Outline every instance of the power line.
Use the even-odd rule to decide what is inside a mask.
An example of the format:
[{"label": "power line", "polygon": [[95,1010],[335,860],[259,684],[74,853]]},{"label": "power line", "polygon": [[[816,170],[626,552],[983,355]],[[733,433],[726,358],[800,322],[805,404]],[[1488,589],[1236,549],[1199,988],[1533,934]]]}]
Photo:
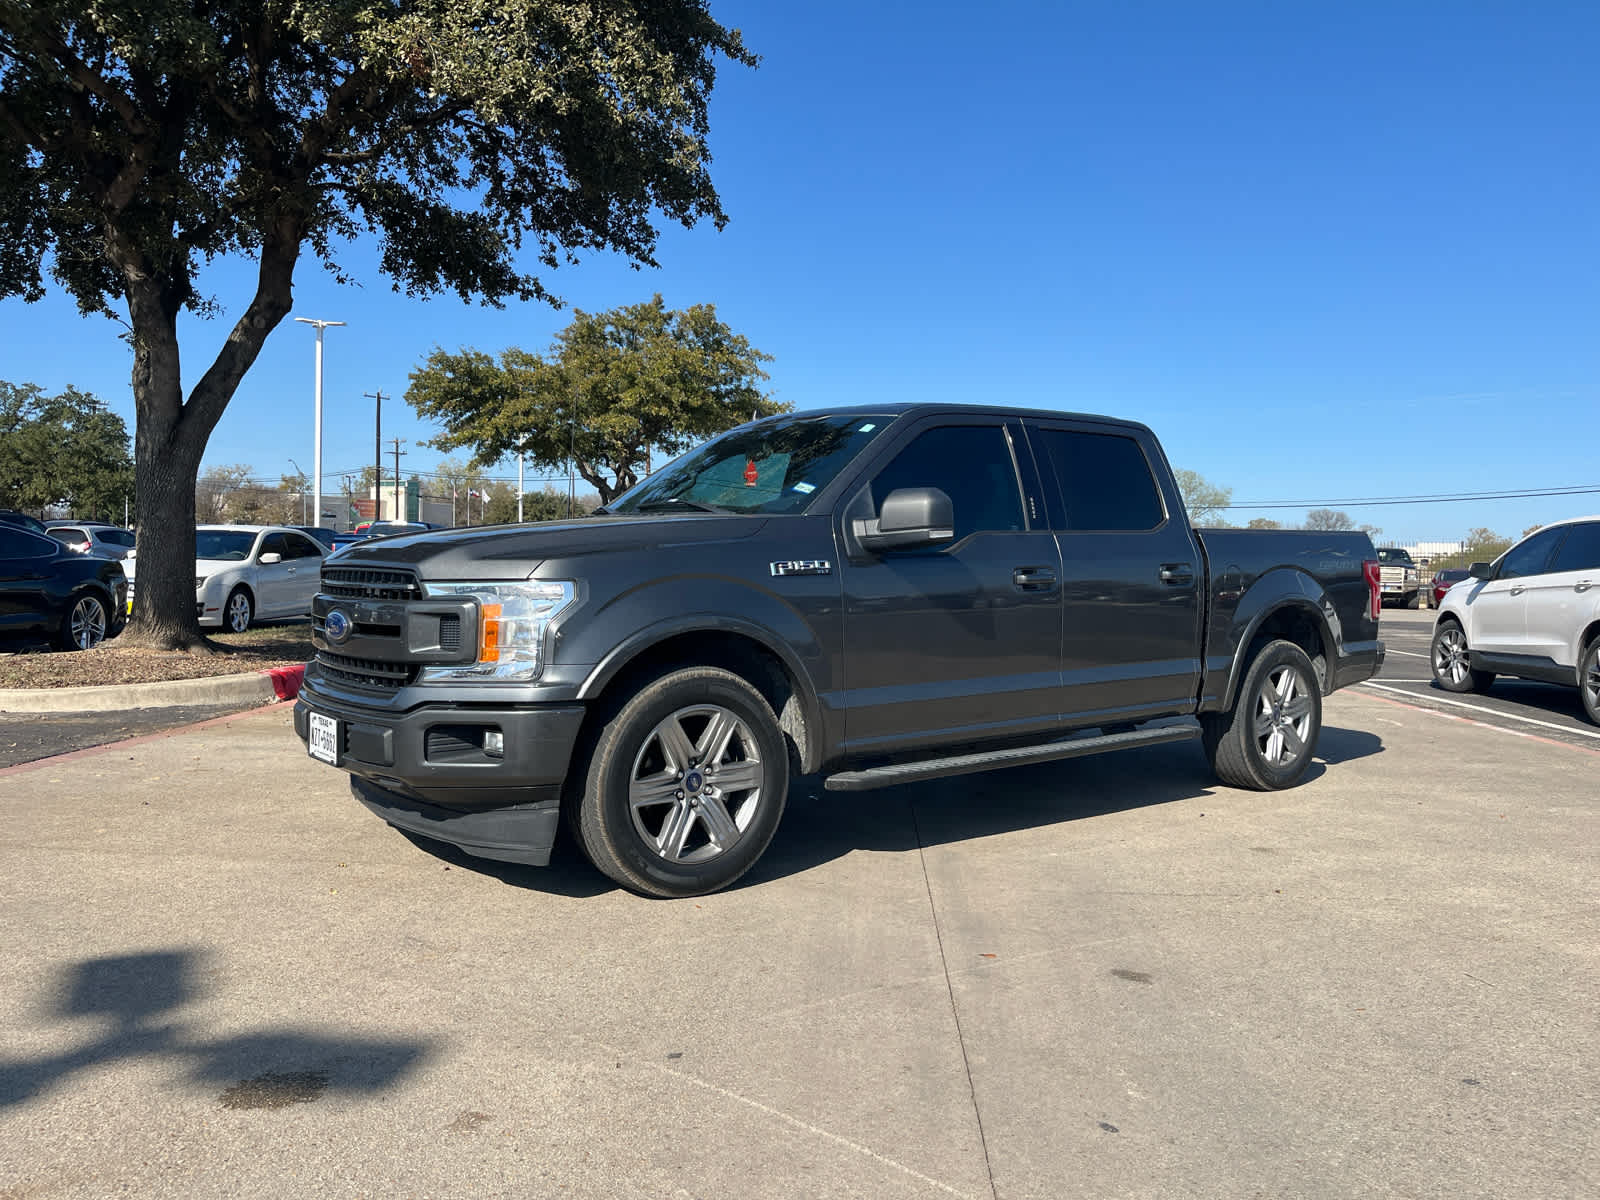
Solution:
[{"label": "power line", "polygon": [[1457,494],[1437,494],[1389,497],[1363,497],[1325,500],[1299,500],[1243,501],[1214,507],[1234,509],[1308,508],[1342,506],[1387,506],[1409,504],[1466,502],[1592,494],[1600,493],[1600,484],[1552,488]]}]

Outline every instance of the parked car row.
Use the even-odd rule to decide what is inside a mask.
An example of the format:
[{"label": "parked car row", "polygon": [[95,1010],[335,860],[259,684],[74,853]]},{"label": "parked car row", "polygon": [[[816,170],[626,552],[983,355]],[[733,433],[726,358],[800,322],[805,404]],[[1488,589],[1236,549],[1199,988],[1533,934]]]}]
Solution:
[{"label": "parked car row", "polygon": [[1546,525],[1510,548],[1493,563],[1472,563],[1465,581],[1450,586],[1443,596],[1432,639],[1430,658],[1434,681],[1447,692],[1484,692],[1499,674],[1578,687],[1587,717],[1600,725],[1600,552],[1600,515]]}]

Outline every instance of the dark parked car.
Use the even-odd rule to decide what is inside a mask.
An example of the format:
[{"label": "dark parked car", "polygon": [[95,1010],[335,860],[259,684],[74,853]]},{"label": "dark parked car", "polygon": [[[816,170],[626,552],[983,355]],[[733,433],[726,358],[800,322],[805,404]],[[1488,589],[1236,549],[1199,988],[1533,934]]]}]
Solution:
[{"label": "dark parked car", "polygon": [[327,552],[337,548],[336,539],[339,535],[338,531],[325,527],[302,526],[289,526],[309,535],[319,542]]},{"label": "dark parked car", "polygon": [[0,509],[0,524],[8,524],[24,528],[36,533],[46,533],[46,527],[41,521],[27,514],[16,510]]},{"label": "dark parked car", "polygon": [[8,523],[0,523],[0,635],[11,637],[48,637],[65,649],[89,649],[120,632],[125,620],[127,584],[122,565],[113,559],[76,552],[54,539]]},{"label": "dark parked car", "polygon": [[1432,606],[1437,609],[1442,603],[1446,592],[1454,585],[1470,577],[1469,567],[1453,567],[1443,568],[1435,572],[1430,583],[1430,591]]}]

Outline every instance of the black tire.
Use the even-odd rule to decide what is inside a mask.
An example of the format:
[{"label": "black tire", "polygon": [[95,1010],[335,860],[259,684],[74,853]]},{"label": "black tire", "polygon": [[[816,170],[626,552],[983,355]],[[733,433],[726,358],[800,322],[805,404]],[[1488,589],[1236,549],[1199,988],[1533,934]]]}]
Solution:
[{"label": "black tire", "polygon": [[1584,709],[1590,721],[1600,726],[1600,637],[1595,637],[1585,648],[1579,659],[1579,683]]},{"label": "black tire", "polygon": [[1431,672],[1435,683],[1444,690],[1456,693],[1485,692],[1496,678],[1494,672],[1472,669],[1470,665],[1470,653],[1463,628],[1456,620],[1446,617],[1436,623],[1429,654]]},{"label": "black tire", "polygon": [[71,598],[57,636],[57,643],[65,650],[85,650],[94,648],[105,640],[110,624],[107,603],[95,592],[80,592]]},{"label": "black tire", "polygon": [[1321,730],[1322,698],[1314,665],[1299,645],[1280,639],[1262,646],[1246,671],[1233,704],[1226,713],[1206,715],[1202,721],[1205,750],[1218,779],[1232,786],[1257,790],[1279,790],[1296,784],[1312,762]]},{"label": "black tire", "polygon": [[[781,820],[788,784],[787,745],[771,709],[760,693],[740,676],[718,668],[694,667],[666,673],[633,695],[599,730],[574,802],[576,809],[571,826],[582,849],[597,869],[624,887],[642,895],[663,898],[702,895],[725,888],[746,872],[767,848]],[[736,779],[734,788],[721,781]]]},{"label": "black tire", "polygon": [[223,610],[223,627],[226,632],[243,633],[251,626],[254,616],[253,597],[247,588],[241,585],[235,587],[229,594]]},{"label": "black tire", "polygon": [[1407,609],[1415,610],[1419,608],[1421,604],[1421,591],[1412,593],[1406,603]]}]

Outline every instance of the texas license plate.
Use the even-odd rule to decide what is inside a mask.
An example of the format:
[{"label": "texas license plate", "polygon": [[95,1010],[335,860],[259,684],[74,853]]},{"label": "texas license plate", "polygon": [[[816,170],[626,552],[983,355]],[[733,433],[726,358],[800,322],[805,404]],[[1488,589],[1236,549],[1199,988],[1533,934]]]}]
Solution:
[{"label": "texas license plate", "polygon": [[330,764],[337,765],[338,757],[338,719],[313,712],[308,714],[309,722],[308,750],[310,755]]}]

